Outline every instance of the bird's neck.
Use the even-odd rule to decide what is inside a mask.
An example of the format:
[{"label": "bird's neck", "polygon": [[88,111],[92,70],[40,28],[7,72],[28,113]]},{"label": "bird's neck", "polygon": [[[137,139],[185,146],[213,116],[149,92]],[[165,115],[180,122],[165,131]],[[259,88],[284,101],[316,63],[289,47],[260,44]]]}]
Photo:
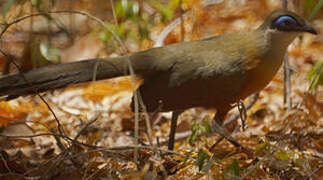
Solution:
[{"label": "bird's neck", "polygon": [[294,32],[283,32],[275,30],[266,30],[265,35],[268,41],[269,40],[271,44],[271,49],[272,53],[278,54],[282,53],[284,54],[289,46],[299,34],[300,33]]},{"label": "bird's neck", "polygon": [[294,40],[299,34],[300,33],[294,32],[282,32],[274,30],[265,30],[264,32],[263,30],[264,37],[263,37],[266,42],[267,46],[267,50],[264,53],[263,58],[264,56],[263,62],[267,67],[268,65],[273,68],[277,70],[280,66],[281,65],[288,47]]},{"label": "bird's neck", "polygon": [[[295,38],[299,34],[293,33],[276,32],[274,31],[257,30],[252,33],[255,44],[257,44],[257,49],[259,50],[256,54],[253,61],[258,60],[258,64],[254,65],[251,64],[250,68],[247,72],[247,76],[248,82],[246,82],[245,86],[250,86],[246,90],[242,90],[242,96],[243,98],[249,95],[253,92],[258,91],[264,88],[272,79],[275,75],[279,69],[284,59],[285,53],[289,45]],[[261,74],[261,76],[258,75]]]}]

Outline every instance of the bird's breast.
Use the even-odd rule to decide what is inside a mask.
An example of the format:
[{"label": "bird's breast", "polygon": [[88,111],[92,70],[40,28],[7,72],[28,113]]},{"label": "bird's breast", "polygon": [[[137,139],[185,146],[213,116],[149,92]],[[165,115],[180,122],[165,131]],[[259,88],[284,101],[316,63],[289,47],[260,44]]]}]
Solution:
[{"label": "bird's breast", "polygon": [[[239,99],[243,99],[247,97],[253,93],[257,92],[263,89],[268,85],[275,75],[279,69],[282,63],[284,55],[277,57],[273,56],[272,57],[264,57],[263,59],[253,60],[261,62],[254,67],[255,68],[249,69],[247,70],[245,74],[245,79],[242,85],[241,89],[239,93]],[[269,60],[264,59],[269,58]]]},{"label": "bird's breast", "polygon": [[287,46],[280,45],[274,44],[272,39],[268,33],[262,33],[260,31],[254,34],[253,38],[249,38],[250,43],[246,43],[245,47],[244,60],[246,69],[244,81],[238,94],[238,99],[243,99],[254,93],[259,91],[266,87],[273,78],[279,69],[282,63]]}]

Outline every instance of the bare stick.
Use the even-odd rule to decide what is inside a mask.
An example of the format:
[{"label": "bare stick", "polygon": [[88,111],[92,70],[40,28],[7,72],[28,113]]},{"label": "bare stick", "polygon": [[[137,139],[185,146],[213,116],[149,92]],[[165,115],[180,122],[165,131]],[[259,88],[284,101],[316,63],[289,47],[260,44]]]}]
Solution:
[{"label": "bare stick", "polygon": [[182,0],[180,0],[179,5],[180,14],[181,24],[181,41],[184,41],[185,37],[185,33],[184,22],[184,16],[183,18],[184,10],[182,8]]},{"label": "bare stick", "polygon": [[289,111],[291,109],[292,105],[291,96],[290,98],[291,90],[291,68],[290,68],[288,55],[286,52],[284,60],[284,104],[287,104],[287,111]]},{"label": "bare stick", "polygon": [[113,18],[116,25],[118,25],[117,15],[116,14],[113,1],[114,0],[110,0],[111,8],[112,8]]},{"label": "bare stick", "polygon": [[82,126],[80,130],[74,138],[74,140],[77,140],[84,131],[92,124],[98,119],[97,115],[95,118],[84,125]]},{"label": "bare stick", "polygon": [[289,126],[294,123],[301,109],[299,108],[303,106],[307,99],[310,89],[317,80],[319,77],[320,73],[322,70],[322,68],[320,68],[315,72],[314,77],[309,87],[308,86],[308,90],[304,93],[304,96],[300,104],[298,105],[297,110],[293,115],[295,116],[288,122],[288,124],[283,127],[280,131],[280,137],[279,141],[283,136],[283,134],[287,132],[287,127],[291,127]]},{"label": "bare stick", "polygon": [[[284,93],[284,102],[285,106],[287,103],[287,111],[289,111],[291,109],[292,105],[291,98],[290,100],[291,88],[291,75],[290,71],[291,71],[289,62],[288,57],[288,53],[286,52],[284,60]],[[283,9],[287,9],[287,0],[282,0],[282,7]]]},{"label": "bare stick", "polygon": [[139,104],[142,110],[142,114],[143,113],[147,129],[147,133],[149,144],[154,147],[153,139],[152,135],[152,131],[150,119],[148,114],[147,111],[146,107],[143,101],[140,93],[138,93],[138,96]]},{"label": "bare stick", "polygon": [[[92,148],[95,150],[84,152],[87,153],[98,151],[125,151],[137,148],[140,149],[149,149],[153,150],[156,147],[148,146],[139,146],[141,145],[135,146],[137,145],[131,146],[127,146],[109,147],[97,146],[84,143],[77,141],[74,140],[68,137],[65,138],[69,139],[68,138],[74,143],[85,146],[91,148]],[[14,136],[9,136],[0,134],[0,138],[1,137],[12,139],[23,138],[30,138],[42,136],[54,136],[65,137],[62,135],[56,134],[53,132],[51,133],[43,133],[32,135]],[[157,151],[158,150],[167,153],[178,155],[182,157],[186,157],[186,155],[170,150],[166,150],[162,148],[158,148],[157,146]],[[191,157],[188,158],[195,161],[195,159]]]}]

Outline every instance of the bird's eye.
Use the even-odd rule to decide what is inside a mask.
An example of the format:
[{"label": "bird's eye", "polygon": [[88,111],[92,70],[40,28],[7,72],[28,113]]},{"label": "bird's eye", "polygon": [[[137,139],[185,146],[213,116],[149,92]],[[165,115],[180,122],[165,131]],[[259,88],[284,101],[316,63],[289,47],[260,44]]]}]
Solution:
[{"label": "bird's eye", "polygon": [[275,26],[286,26],[293,25],[297,25],[297,22],[293,17],[286,15],[282,16],[281,16],[276,19],[273,24]]}]

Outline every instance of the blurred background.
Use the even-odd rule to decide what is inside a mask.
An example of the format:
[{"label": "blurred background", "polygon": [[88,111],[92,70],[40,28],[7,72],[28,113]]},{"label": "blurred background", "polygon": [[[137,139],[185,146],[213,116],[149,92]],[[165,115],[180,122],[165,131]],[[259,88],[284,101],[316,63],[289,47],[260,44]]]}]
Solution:
[{"label": "blurred background", "polygon": [[[242,133],[239,129],[232,134],[244,145],[255,150],[255,154],[250,157],[223,141],[214,149],[209,149],[220,137],[216,135],[209,135],[209,122],[215,111],[198,108],[190,109],[181,116],[177,132],[178,142],[172,155],[166,155],[164,151],[169,131],[169,113],[163,113],[153,120],[152,134],[155,146],[149,145],[144,120],[140,121],[140,145],[147,148],[140,148],[138,161],[134,163],[134,118],[129,106],[132,94],[132,84],[129,77],[82,84],[43,94],[47,104],[36,96],[23,97],[7,102],[0,102],[0,149],[1,153],[0,172],[1,179],[26,179],[33,177],[40,179],[145,179],[157,178],[192,179],[319,179],[323,174],[323,116],[323,59],[323,9],[323,0],[290,0],[287,5],[288,9],[295,12],[307,20],[318,32],[317,36],[305,34],[298,38],[289,48],[288,54],[291,72],[291,91],[288,97],[289,103],[284,102],[283,91],[283,72],[282,68],[267,88],[263,90],[254,106],[248,111],[247,130]],[[251,31],[257,28],[271,11],[282,8],[283,1],[279,0],[0,0],[0,70],[2,75],[24,72],[43,66],[95,58],[114,57],[174,43],[197,40],[230,32]],[[65,130],[63,134],[57,130],[57,118]],[[51,107],[53,114],[47,106]]]}]

